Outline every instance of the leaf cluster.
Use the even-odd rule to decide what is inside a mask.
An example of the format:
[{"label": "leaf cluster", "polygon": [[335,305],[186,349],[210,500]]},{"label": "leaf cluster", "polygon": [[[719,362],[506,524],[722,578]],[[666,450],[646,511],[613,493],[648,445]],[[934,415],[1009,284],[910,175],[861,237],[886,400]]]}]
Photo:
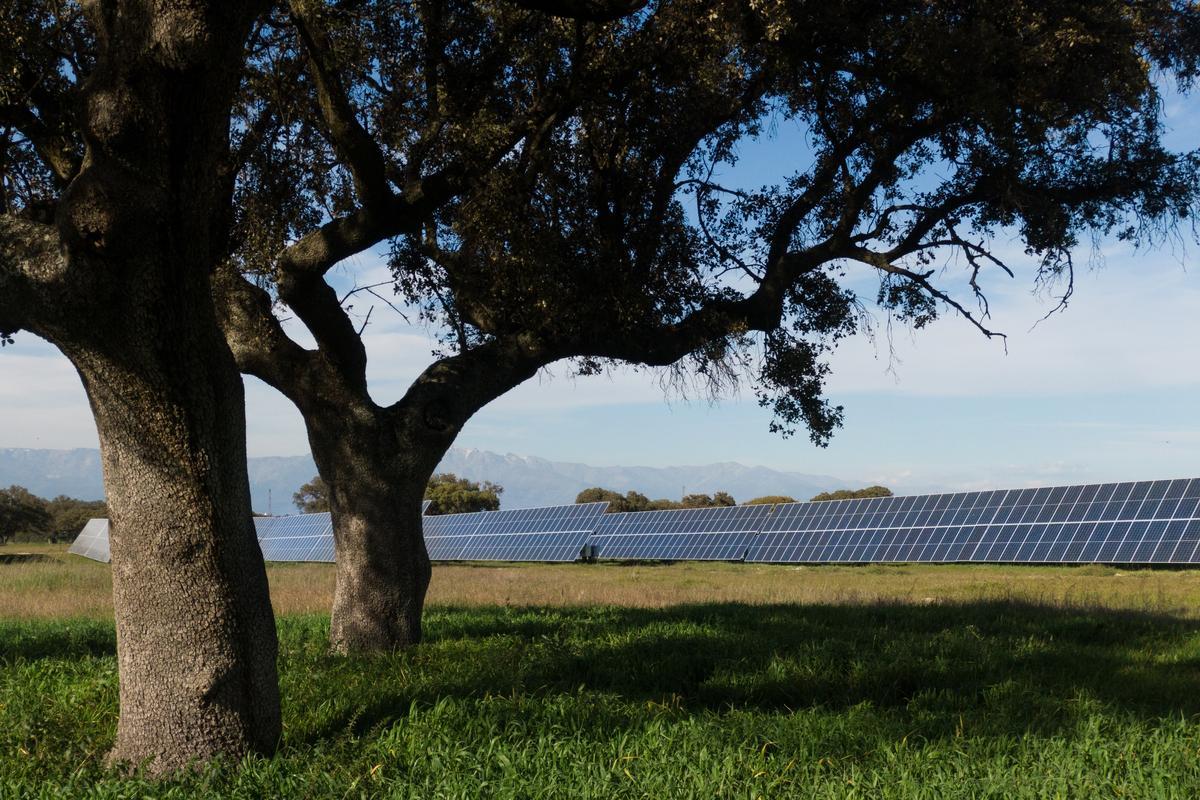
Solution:
[{"label": "leaf cluster", "polygon": [[0,544],[12,539],[20,541],[51,541],[73,538],[91,518],[102,518],[107,516],[106,504],[102,501],[85,501],[60,495],[48,500],[35,495],[23,487],[14,485],[6,489],[0,489]]}]

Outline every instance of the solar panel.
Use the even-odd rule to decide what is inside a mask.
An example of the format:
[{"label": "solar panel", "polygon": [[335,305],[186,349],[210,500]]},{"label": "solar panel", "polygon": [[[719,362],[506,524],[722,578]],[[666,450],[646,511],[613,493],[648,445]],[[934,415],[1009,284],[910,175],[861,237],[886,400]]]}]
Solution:
[{"label": "solar panel", "polygon": [[[335,551],[331,515],[327,512],[255,518],[256,532],[265,561],[297,561],[334,563]],[[431,504],[430,500],[423,500],[421,514],[425,514]]]},{"label": "solar panel", "polygon": [[68,552],[98,561],[107,563],[111,560],[108,531],[108,519],[97,518],[88,521],[68,549]]},{"label": "solar panel", "polygon": [[431,560],[558,561],[575,561],[607,508],[607,502],[432,516],[423,519],[426,544]]},{"label": "solar panel", "polygon": [[741,506],[605,514],[590,541],[597,559],[722,560],[742,560],[751,539],[772,511],[770,505]]},{"label": "solar panel", "polygon": [[747,561],[796,563],[881,562],[1100,563],[1200,563],[1200,480],[1176,480],[1068,486],[789,504],[777,506],[749,548]]},{"label": "solar panel", "polygon": [[331,516],[328,512],[274,517],[255,517],[256,532],[265,561],[275,561],[334,562],[334,546]]}]

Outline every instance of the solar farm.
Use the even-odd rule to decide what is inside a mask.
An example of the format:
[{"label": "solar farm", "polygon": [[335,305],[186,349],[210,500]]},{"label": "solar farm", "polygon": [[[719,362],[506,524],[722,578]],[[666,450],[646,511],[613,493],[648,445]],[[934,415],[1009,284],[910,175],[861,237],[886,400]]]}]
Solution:
[{"label": "solar farm", "polygon": [[[1200,479],[1161,481],[610,514],[604,503],[423,516],[426,546],[434,562],[422,644],[409,650],[348,661],[328,655],[329,613],[335,590],[331,522],[328,513],[255,518],[279,628],[281,681],[289,699],[280,751],[270,760],[220,766],[164,784],[136,784],[144,796],[344,796],[354,786],[365,796],[628,797],[1184,797],[1200,792],[1200,700],[1194,682],[1200,655]],[[70,795],[117,785],[103,763],[117,709],[116,646],[106,520],[91,520],[69,549],[46,545],[23,562],[0,563],[0,754],[0,786],[47,784]]]},{"label": "solar farm", "polygon": [[[578,560],[657,561],[723,561],[790,564],[955,563],[1188,565],[1200,563],[1200,479],[1180,479],[766,505],[756,505],[607,514],[607,502],[422,517],[426,547],[433,561],[571,562]],[[334,562],[333,524],[328,513],[254,518],[263,558],[273,562]],[[70,547],[70,552],[100,561],[109,561],[107,521],[91,520]]]}]

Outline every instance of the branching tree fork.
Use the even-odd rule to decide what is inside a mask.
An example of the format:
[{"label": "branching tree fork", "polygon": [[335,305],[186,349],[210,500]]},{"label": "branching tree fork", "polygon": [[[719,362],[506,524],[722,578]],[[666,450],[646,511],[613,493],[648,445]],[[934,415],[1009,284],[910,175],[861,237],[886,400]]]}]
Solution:
[{"label": "branching tree fork", "polygon": [[[237,220],[261,193],[244,171],[251,154],[287,143],[270,138],[271,111],[252,119],[240,113],[254,88],[251,64],[282,14],[269,3],[146,2],[12,0],[0,9],[0,344],[25,329],[51,341],[71,360],[81,377],[97,422],[108,498],[122,708],[112,758],[164,772],[216,756],[273,751],[280,733],[275,631],[264,570],[250,517],[242,380],[218,322],[210,277],[237,249],[253,246]],[[318,286],[327,261],[404,230],[459,189],[466,174],[459,166],[407,181],[405,193],[374,202],[383,163],[370,163],[355,188],[371,207],[300,240],[279,258],[289,297],[319,331],[341,377],[353,386],[358,351],[336,320],[341,311]],[[322,83],[323,34],[304,25],[311,11],[296,7],[288,31],[309,41],[320,98],[332,110],[345,103],[334,83]],[[599,19],[628,12],[632,7],[593,0],[536,3],[537,15],[578,13]],[[323,196],[300,185],[298,199],[270,213],[315,224],[320,213],[306,210]],[[339,134],[348,164],[361,159],[352,126]],[[249,105],[275,110],[282,99],[261,95]],[[265,165],[261,183],[288,179]]]},{"label": "branching tree fork", "polygon": [[[968,300],[998,261],[989,243],[997,232],[1016,232],[1046,277],[1070,271],[1069,253],[1088,230],[1145,242],[1195,209],[1197,158],[1164,149],[1158,85],[1172,80],[1187,88],[1196,73],[1200,11],[1184,1],[811,3],[798,0],[477,0],[238,3],[13,0],[0,11],[0,336],[26,329],[55,343],[78,368],[98,422],[109,500],[123,706],[114,756],[169,769],[214,755],[271,750],[279,734],[274,627],[249,513],[240,368],[279,388],[303,412],[317,465],[330,488],[339,563],[331,637],[339,650],[391,648],[417,641],[429,567],[419,521],[420,496],[434,468],[472,413],[549,364],[569,358],[585,373],[618,361],[672,368],[710,380],[748,379],[786,431],[802,424],[822,442],[841,419],[821,396],[828,347],[855,329],[858,301],[841,277],[860,267],[880,274],[879,304],[918,327],[948,306],[990,336],[987,311]],[[343,259],[386,245],[399,293],[444,334],[444,351],[394,405],[378,405],[368,391],[362,332],[327,278]],[[772,186],[721,186],[742,145],[776,124],[796,125],[805,138]],[[293,314],[317,342],[310,350],[288,337],[280,317]]]},{"label": "branching tree fork", "polygon": [[[338,566],[331,639],[338,650],[389,649],[417,641],[429,571],[418,515],[420,493],[433,469],[472,413],[551,363],[570,358],[586,373],[616,361],[675,368],[716,382],[748,377],[784,432],[803,423],[819,443],[840,423],[840,412],[822,399],[823,353],[856,326],[859,302],[838,280],[855,263],[880,273],[879,305],[919,328],[946,306],[992,338],[981,278],[986,267],[1014,274],[989,248],[994,232],[1016,230],[1047,278],[1066,271],[1081,231],[1114,232],[1141,241],[1191,212],[1196,196],[1196,158],[1163,150],[1156,80],[1191,81],[1196,59],[1195,10],[1173,3],[1054,4],[1036,13],[1020,4],[954,4],[660,3],[597,22],[533,17],[515,6],[421,1],[409,7],[364,3],[345,8],[299,3],[261,27],[262,56],[250,63],[256,117],[244,112],[246,130],[269,117],[239,179],[246,194],[260,193],[269,168],[289,177],[282,196],[249,204],[239,218],[244,232],[276,231],[271,248],[237,248],[217,283],[223,325],[240,366],[284,392],[303,412],[317,465],[330,487]],[[377,405],[368,391],[362,332],[324,277],[342,259],[386,243],[400,294],[445,334],[443,354],[390,406]],[[800,125],[807,140],[775,187],[727,188],[712,177],[771,122]],[[289,338],[275,313],[283,306],[295,313],[318,344],[308,351]],[[953,277],[938,272],[956,253],[966,266],[963,284],[979,303],[961,300]]]}]

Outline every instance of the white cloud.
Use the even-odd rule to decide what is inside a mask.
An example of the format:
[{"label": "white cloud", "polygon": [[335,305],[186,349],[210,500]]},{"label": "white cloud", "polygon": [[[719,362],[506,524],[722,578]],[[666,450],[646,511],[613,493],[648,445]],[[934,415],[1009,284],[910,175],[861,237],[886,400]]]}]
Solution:
[{"label": "white cloud", "polygon": [[1200,272],[1186,272],[1163,253],[1156,253],[1141,259],[1078,275],[1070,307],[1038,323],[1054,303],[1006,287],[992,293],[992,328],[1008,333],[1008,354],[1000,341],[986,339],[965,320],[949,313],[923,331],[894,330],[892,340],[898,360],[890,364],[887,337],[881,334],[873,346],[864,336],[843,343],[834,357],[830,388],[833,392],[899,392],[907,394],[946,396],[1006,396],[1022,394],[1077,394],[1200,385],[1200,363],[1195,344],[1200,341]]}]

